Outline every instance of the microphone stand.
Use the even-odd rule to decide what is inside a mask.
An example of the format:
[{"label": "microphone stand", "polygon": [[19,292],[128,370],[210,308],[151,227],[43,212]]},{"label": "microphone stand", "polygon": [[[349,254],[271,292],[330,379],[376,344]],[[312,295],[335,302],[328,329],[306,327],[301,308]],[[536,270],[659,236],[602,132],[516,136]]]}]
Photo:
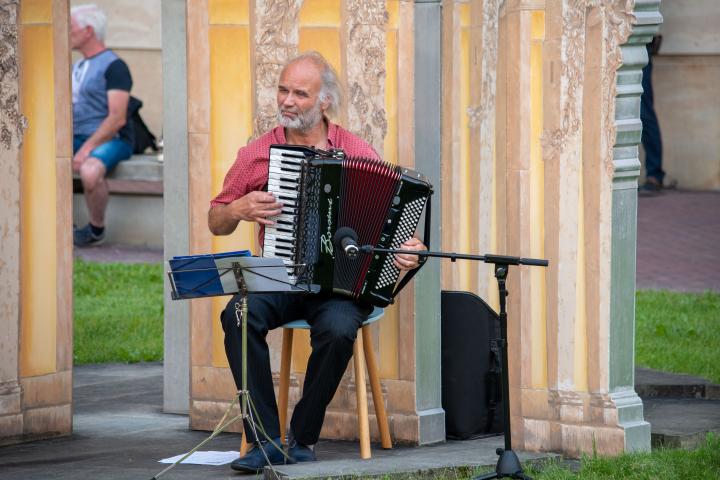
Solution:
[{"label": "microphone stand", "polygon": [[495,478],[511,478],[525,480],[532,480],[530,476],[525,475],[516,453],[512,450],[510,420],[509,391],[508,356],[506,298],[508,294],[506,283],[510,265],[548,266],[548,261],[544,259],[523,258],[519,257],[489,254],[481,255],[474,255],[421,250],[421,251],[379,248],[369,245],[358,246],[349,245],[344,248],[345,253],[352,259],[359,253],[371,254],[376,253],[405,254],[416,255],[423,258],[433,257],[448,258],[454,263],[458,259],[480,261],[494,265],[495,277],[498,283],[499,301],[500,310],[499,315],[501,335],[498,345],[502,352],[502,390],[504,421],[504,448],[498,448],[495,453],[499,456],[496,466],[495,471],[484,475],[477,476],[472,480],[487,480]]}]

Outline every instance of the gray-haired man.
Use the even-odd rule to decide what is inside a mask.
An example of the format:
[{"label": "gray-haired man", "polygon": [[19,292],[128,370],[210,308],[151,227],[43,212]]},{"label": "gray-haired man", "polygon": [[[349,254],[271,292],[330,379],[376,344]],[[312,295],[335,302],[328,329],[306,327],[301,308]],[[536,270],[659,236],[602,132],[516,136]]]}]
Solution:
[{"label": "gray-haired man", "polygon": [[127,123],[127,117],[132,79],[127,64],[113,52],[105,47],[104,41],[106,18],[105,13],[94,4],[76,6],[71,9],[70,41],[72,48],[80,52],[84,57],[74,64],[72,72],[73,134],[74,157],[72,163],[73,171],[79,173],[82,183],[89,216],[89,223],[84,227],[74,230],[74,245],[79,246],[88,246],[100,244],[105,240],[105,211],[109,197],[105,175],[115,167],[117,163],[132,156],[133,134],[131,125]]}]

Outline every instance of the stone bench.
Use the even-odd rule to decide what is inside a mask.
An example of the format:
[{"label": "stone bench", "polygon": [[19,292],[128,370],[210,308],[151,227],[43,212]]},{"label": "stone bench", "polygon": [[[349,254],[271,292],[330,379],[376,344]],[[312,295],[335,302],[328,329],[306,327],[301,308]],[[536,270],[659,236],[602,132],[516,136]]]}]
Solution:
[{"label": "stone bench", "polygon": [[[129,159],[121,162],[107,175],[108,187],[111,194],[130,194],[163,195],[163,153],[149,154],[134,155]],[[82,193],[82,186],[78,174],[74,174],[74,193]]]},{"label": "stone bench", "polygon": [[[107,177],[110,198],[106,212],[107,242],[158,248],[163,248],[163,175],[164,167],[162,152],[158,154],[133,155],[130,159],[120,162]],[[76,226],[85,225],[88,221],[86,205],[84,201],[82,183],[76,173],[73,178],[73,221]]]}]

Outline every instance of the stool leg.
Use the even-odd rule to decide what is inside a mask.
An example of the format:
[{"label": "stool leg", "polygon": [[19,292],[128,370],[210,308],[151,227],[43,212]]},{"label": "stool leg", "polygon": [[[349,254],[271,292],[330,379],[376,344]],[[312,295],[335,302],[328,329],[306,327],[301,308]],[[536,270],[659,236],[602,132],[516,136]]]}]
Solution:
[{"label": "stool leg", "polygon": [[373,399],[378,427],[380,434],[382,447],[385,449],[392,449],[392,443],[388,425],[388,421],[384,403],[377,364],[375,356],[370,328],[369,325],[362,328],[363,347]]},{"label": "stool leg", "polygon": [[293,336],[293,329],[284,327],[283,332],[281,355],[281,363],[279,384],[278,407],[280,426],[281,443],[284,443],[286,438],[287,418],[289,391],[289,381],[291,361]]},{"label": "stool leg", "polygon": [[355,377],[357,401],[358,428],[360,441],[360,452],[361,458],[366,459],[371,458],[369,427],[367,399],[365,373],[364,361],[363,359],[362,336],[358,336],[354,345],[353,350],[354,369]]},{"label": "stool leg", "polygon": [[248,444],[247,439],[247,435],[251,432],[245,432],[243,428],[243,430],[241,442],[240,451],[239,453],[241,457],[245,455],[247,453],[249,445]]}]

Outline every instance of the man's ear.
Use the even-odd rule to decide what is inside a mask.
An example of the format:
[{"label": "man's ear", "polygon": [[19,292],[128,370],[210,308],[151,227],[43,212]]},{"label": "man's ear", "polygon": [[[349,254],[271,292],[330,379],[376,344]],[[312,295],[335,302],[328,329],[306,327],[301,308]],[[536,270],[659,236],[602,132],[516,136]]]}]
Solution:
[{"label": "man's ear", "polygon": [[320,97],[320,107],[323,114],[326,112],[330,105],[330,100],[326,98]]}]

